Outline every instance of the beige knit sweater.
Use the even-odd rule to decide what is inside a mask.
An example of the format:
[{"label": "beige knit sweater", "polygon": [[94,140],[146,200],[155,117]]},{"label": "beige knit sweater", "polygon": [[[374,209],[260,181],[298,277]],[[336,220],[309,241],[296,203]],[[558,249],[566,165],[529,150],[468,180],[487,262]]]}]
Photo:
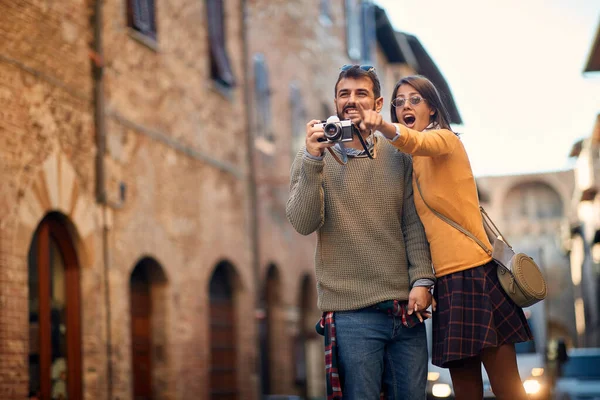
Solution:
[{"label": "beige knit sweater", "polygon": [[290,195],[286,208],[288,219],[297,231],[305,236],[317,230],[317,243],[315,262],[319,308],[323,311],[356,310],[388,299],[408,300],[409,287],[418,279],[425,278],[435,280],[428,245],[423,226],[415,210],[412,185],[412,164],[410,156],[397,151],[387,140],[380,138],[377,144],[377,158],[373,160],[366,158],[350,158],[345,166],[339,165],[327,151],[323,160],[315,160],[307,157],[303,148],[297,155],[291,169]]}]

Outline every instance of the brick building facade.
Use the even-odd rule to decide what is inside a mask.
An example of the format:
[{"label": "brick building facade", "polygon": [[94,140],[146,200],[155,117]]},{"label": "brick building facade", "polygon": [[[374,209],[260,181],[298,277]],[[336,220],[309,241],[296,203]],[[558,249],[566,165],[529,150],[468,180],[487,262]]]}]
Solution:
[{"label": "brick building facade", "polygon": [[314,238],[297,235],[285,219],[290,162],[302,139],[306,121],[333,113],[333,85],[340,65],[361,60],[377,65],[386,95],[397,78],[417,70],[409,63],[411,47],[401,47],[384,11],[359,0],[246,1],[140,0],[5,0],[0,3],[0,396],[8,400],[32,396],[101,399],[151,398],[166,399],[254,399],[260,392],[317,398],[324,393],[321,339],[314,335],[314,323],[318,317],[313,269]]}]

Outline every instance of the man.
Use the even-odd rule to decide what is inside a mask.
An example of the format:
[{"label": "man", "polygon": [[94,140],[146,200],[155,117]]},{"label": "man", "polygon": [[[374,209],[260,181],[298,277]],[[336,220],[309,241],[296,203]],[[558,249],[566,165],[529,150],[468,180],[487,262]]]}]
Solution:
[{"label": "man", "polygon": [[[345,399],[378,400],[382,388],[390,399],[425,399],[427,360],[425,325],[419,322],[431,303],[430,287],[434,282],[428,243],[413,202],[411,157],[399,152],[386,140],[377,140],[374,144],[369,130],[361,129],[360,107],[380,112],[383,105],[378,77],[371,66],[343,66],[335,87],[335,108],[340,120],[349,119],[357,129],[351,142],[337,143],[323,141],[324,134],[319,119],[307,123],[306,147],[297,156],[292,166],[290,195],[286,209],[288,219],[299,233],[306,235],[317,231],[315,262],[319,308],[326,313],[331,333],[335,335],[334,343],[341,381],[340,387]],[[327,150],[331,149],[342,159],[344,150],[348,153],[347,164],[341,165]],[[370,152],[377,156],[370,160],[358,137],[359,133],[368,144]],[[327,377],[335,380],[336,372]]]}]

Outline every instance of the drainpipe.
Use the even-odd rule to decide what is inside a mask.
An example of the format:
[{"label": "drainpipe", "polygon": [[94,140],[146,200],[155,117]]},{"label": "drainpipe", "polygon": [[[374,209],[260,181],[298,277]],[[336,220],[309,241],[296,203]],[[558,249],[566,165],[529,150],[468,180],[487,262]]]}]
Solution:
[{"label": "drainpipe", "polygon": [[104,70],[103,47],[102,37],[103,19],[102,11],[103,7],[103,0],[96,0],[94,6],[94,12],[92,20],[93,30],[93,49],[89,52],[92,60],[92,71],[94,82],[94,115],[96,146],[97,150],[96,159],[96,198],[102,209],[102,249],[106,319],[106,348],[107,362],[106,366],[107,380],[107,399],[112,400],[113,390],[112,347],[111,322],[111,307],[109,281],[109,231],[107,218],[108,206],[106,191],[105,165],[104,160],[106,152],[106,138],[105,103],[103,86]]},{"label": "drainpipe", "polygon": [[262,358],[260,353],[261,349],[260,335],[257,322],[257,317],[262,305],[260,301],[260,291],[262,286],[260,276],[260,253],[258,206],[254,138],[254,133],[251,122],[252,118],[251,109],[252,99],[249,85],[250,79],[250,59],[248,17],[248,0],[240,0],[242,13],[242,27],[241,31],[242,41],[242,53],[244,80],[244,101],[245,107],[248,172],[247,185],[249,200],[249,231],[251,255],[251,260],[254,280],[255,294],[255,307],[254,320],[256,336],[255,341],[255,346],[257,350],[255,362],[257,385],[256,399],[262,399],[262,367],[261,362]]}]

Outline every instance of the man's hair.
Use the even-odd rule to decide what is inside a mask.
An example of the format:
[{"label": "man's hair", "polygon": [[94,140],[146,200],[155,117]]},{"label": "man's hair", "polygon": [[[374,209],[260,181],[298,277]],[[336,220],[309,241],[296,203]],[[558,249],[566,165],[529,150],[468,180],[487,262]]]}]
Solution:
[{"label": "man's hair", "polygon": [[358,65],[354,65],[347,69],[340,72],[338,79],[335,85],[335,92],[334,97],[337,98],[337,87],[339,83],[342,79],[360,79],[366,77],[370,79],[372,83],[375,99],[381,97],[381,87],[380,82],[375,72],[374,68],[367,72]]},{"label": "man's hair", "polygon": [[[448,112],[440,94],[433,83],[427,78],[421,75],[411,75],[403,78],[396,84],[392,93],[393,99],[397,94],[398,90],[401,85],[405,84],[409,85],[415,89],[435,112],[430,118],[430,123],[435,122],[443,129],[451,130],[450,123],[450,118]],[[391,115],[391,121],[394,123],[398,123],[395,106],[391,105],[390,107]]]}]

